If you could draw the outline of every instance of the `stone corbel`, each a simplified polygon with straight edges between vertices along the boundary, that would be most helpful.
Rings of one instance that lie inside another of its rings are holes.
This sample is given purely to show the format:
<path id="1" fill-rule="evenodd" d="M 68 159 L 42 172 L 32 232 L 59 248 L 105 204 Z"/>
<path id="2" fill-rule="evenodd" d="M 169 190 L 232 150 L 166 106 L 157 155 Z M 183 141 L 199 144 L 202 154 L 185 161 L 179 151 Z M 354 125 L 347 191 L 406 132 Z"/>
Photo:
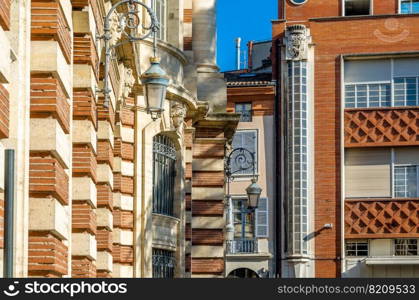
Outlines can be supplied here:
<path id="1" fill-rule="evenodd" d="M 182 132 L 182 130 L 184 126 L 184 122 L 186 115 L 187 111 L 186 106 L 182 103 L 178 102 L 174 102 L 171 106 L 170 115 L 173 128 L 178 132 Z"/>
<path id="2" fill-rule="evenodd" d="M 120 104 L 121 102 L 123 107 L 131 107 L 127 105 L 125 100 L 128 98 L 132 91 L 136 80 L 133 74 L 133 70 L 131 68 L 125 67 L 124 70 L 124 74 L 122 84 L 122 89 L 121 93 L 120 102 Z"/>

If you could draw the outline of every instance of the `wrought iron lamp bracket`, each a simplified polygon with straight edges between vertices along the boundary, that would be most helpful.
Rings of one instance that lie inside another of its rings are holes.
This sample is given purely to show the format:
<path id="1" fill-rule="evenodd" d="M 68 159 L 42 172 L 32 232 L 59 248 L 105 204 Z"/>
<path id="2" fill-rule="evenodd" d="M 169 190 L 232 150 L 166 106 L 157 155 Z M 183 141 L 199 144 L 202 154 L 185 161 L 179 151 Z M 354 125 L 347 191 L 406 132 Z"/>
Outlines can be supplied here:
<path id="1" fill-rule="evenodd" d="M 157 42 L 157 37 L 156 35 L 160 27 L 159 23 L 154 12 L 150 7 L 138 0 L 122 0 L 115 4 L 109 11 L 104 20 L 104 34 L 96 36 L 97 39 L 104 40 L 105 45 L 104 88 L 99 90 L 104 96 L 104 107 L 109 107 L 109 101 L 111 92 L 109 78 L 111 60 L 115 59 L 112 55 L 115 49 L 127 43 L 134 43 L 148 38 L 153 35 L 153 48 L 154 56 L 156 56 Z M 145 9 L 150 18 L 150 25 L 146 26 L 141 15 L 142 11 L 138 6 L 138 5 Z M 111 42 L 114 37 L 111 30 L 118 31 L 120 35 L 113 44 Z M 128 9 L 118 15 L 117 9 L 125 4 Z M 126 38 L 125 40 L 119 41 L 122 37 L 123 34 Z M 144 33 L 138 35 L 139 31 Z M 111 23 L 116 21 L 118 22 L 112 24 Z"/>
<path id="2" fill-rule="evenodd" d="M 228 182 L 232 182 L 234 179 L 234 175 L 241 172 L 253 169 L 253 177 L 256 178 L 255 168 L 256 169 L 255 153 L 251 152 L 245 148 L 236 148 L 229 154 L 225 161 L 225 171 L 226 177 Z M 232 169 L 232 162 L 234 162 L 237 167 L 236 169 Z"/>

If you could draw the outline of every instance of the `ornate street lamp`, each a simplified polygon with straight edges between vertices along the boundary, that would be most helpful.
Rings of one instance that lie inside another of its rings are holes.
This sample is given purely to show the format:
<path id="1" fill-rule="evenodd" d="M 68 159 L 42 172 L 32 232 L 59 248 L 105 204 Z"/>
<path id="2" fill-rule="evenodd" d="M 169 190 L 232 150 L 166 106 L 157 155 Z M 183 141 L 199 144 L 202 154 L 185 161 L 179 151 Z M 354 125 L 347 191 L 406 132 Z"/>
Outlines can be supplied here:
<path id="1" fill-rule="evenodd" d="M 143 84 L 144 88 L 144 93 L 148 112 L 151 116 L 153 120 L 155 120 L 160 117 L 161 113 L 164 111 L 163 107 L 166 96 L 167 88 L 169 84 L 169 78 L 164 71 L 160 66 L 158 58 L 154 57 L 150 59 L 151 67 L 141 76 L 141 80 Z"/>
<path id="2" fill-rule="evenodd" d="M 104 106 L 108 107 L 111 92 L 109 78 L 110 66 L 112 55 L 116 48 L 124 44 L 137 42 L 148 38 L 153 34 L 153 50 L 154 56 L 150 59 L 151 63 L 150 67 L 141 77 L 142 84 L 144 85 L 144 91 L 146 103 L 146 111 L 152 116 L 153 120 L 157 119 L 163 110 L 163 106 L 166 95 L 167 88 L 169 84 L 169 79 L 165 72 L 160 66 L 160 60 L 156 57 L 157 43 L 157 38 L 156 34 L 159 29 L 159 23 L 152 9 L 138 0 L 122 0 L 114 5 L 110 10 L 105 18 L 104 25 L 104 35 L 97 37 L 105 41 L 105 58 L 104 87 L 101 91 L 104 95 Z M 150 25 L 146 26 L 141 20 L 141 6 L 145 9 L 149 16 L 151 21 Z M 121 12 L 116 11 L 118 7 L 121 7 Z M 121 40 L 122 35 L 127 38 Z"/>
<path id="3" fill-rule="evenodd" d="M 252 182 L 246 190 L 247 196 L 247 207 L 251 212 L 258 208 L 258 204 L 262 190 L 257 183 L 255 154 L 244 148 L 235 148 L 229 155 L 226 159 L 225 164 L 225 173 L 227 181 L 227 196 L 226 194 L 228 209 L 227 220 L 227 224 L 226 228 L 227 232 L 227 240 L 234 240 L 234 232 L 233 209 L 233 204 L 232 197 L 230 193 L 230 183 L 234 180 L 234 175 L 244 171 L 252 170 Z"/>

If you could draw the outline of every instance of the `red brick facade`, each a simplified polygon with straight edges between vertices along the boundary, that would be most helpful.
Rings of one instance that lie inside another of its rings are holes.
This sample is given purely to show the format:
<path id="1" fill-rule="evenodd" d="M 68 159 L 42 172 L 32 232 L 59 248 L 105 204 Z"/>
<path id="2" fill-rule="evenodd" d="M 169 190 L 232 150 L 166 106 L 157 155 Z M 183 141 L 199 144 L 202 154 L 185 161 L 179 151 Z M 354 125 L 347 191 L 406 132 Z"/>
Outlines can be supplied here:
<path id="1" fill-rule="evenodd" d="M 341 17 L 340 1 L 308 1 L 305 5 L 297 6 L 285 0 L 285 9 L 280 5 L 281 10 L 279 14 L 284 20 L 275 21 L 273 25 L 273 37 L 281 43 L 286 27 L 292 24 L 303 24 L 308 27 L 313 40 L 315 60 L 314 80 L 315 160 L 315 226 L 314 230 L 317 234 L 315 241 L 316 277 L 341 277 L 341 259 L 342 251 L 341 238 L 343 233 L 340 228 L 342 209 L 341 180 L 342 176 L 341 161 L 342 126 L 341 121 L 342 110 L 341 87 L 341 56 L 351 54 L 393 53 L 414 51 L 418 49 L 419 43 L 416 37 L 419 32 L 419 17 L 411 15 L 396 15 L 398 1 L 374 1 L 374 15 L 370 16 L 348 17 Z M 280 69 L 277 52 L 279 48 L 275 47 L 273 57 L 275 61 L 274 68 L 278 76 Z M 409 33 L 403 40 L 391 43 L 391 39 L 404 31 Z M 397 30 L 389 26 L 388 21 L 390 17 L 397 25 Z M 335 224 L 331 230 L 322 230 L 324 224 Z M 379 38 L 384 35 L 390 39 Z M 345 126 L 345 131 L 350 130 Z"/>

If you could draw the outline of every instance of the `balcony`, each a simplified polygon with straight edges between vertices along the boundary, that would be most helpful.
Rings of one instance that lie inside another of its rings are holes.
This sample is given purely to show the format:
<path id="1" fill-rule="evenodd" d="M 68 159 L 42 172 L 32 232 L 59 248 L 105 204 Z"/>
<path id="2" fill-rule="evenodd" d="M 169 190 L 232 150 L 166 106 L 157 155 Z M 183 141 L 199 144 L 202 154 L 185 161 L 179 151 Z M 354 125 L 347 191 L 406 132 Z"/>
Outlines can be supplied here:
<path id="1" fill-rule="evenodd" d="M 233 240 L 227 241 L 227 253 L 230 254 L 245 254 L 258 253 L 258 243 L 256 239 L 241 239 L 239 240 Z"/>

